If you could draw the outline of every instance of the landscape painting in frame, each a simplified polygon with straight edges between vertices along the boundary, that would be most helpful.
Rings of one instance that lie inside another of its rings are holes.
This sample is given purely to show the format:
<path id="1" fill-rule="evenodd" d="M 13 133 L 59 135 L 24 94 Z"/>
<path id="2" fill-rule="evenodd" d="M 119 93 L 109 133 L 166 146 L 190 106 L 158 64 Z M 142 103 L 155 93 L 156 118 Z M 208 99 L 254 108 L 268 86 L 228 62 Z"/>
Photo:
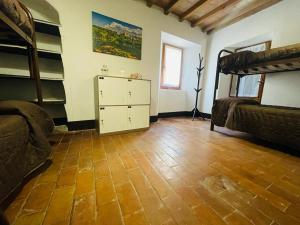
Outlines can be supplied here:
<path id="1" fill-rule="evenodd" d="M 142 28 L 115 19 L 92 11 L 93 31 L 93 51 L 95 52 L 107 54 L 114 55 L 127 58 L 141 60 L 142 44 Z"/>

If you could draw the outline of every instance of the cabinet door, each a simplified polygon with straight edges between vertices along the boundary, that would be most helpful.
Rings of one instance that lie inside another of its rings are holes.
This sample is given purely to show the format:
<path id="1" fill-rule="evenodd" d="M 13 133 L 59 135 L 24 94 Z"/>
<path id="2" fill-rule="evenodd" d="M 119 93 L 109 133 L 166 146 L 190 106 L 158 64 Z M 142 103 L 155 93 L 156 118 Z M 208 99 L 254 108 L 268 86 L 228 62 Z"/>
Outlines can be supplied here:
<path id="1" fill-rule="evenodd" d="M 130 130 L 135 129 L 134 114 L 132 106 L 128 106 L 127 113 L 127 130 Z"/>
<path id="2" fill-rule="evenodd" d="M 127 126 L 126 122 L 127 120 L 127 106 L 116 106 L 102 107 L 100 106 L 99 124 L 100 130 L 100 134 L 115 132 L 126 130 Z"/>
<path id="3" fill-rule="evenodd" d="M 102 106 L 111 105 L 126 105 L 127 103 L 127 79 L 118 78 L 112 77 L 99 77 L 98 81 L 99 101 L 99 105 L 104 105 Z"/>
<path id="4" fill-rule="evenodd" d="M 128 104 L 130 105 L 149 104 L 150 104 L 150 81 L 140 80 L 134 80 L 128 79 Z"/>
<path id="5" fill-rule="evenodd" d="M 129 108 L 128 109 L 128 116 L 127 129 L 138 129 L 145 128 L 149 127 L 149 106 L 147 105 L 139 106 L 132 106 Z"/>

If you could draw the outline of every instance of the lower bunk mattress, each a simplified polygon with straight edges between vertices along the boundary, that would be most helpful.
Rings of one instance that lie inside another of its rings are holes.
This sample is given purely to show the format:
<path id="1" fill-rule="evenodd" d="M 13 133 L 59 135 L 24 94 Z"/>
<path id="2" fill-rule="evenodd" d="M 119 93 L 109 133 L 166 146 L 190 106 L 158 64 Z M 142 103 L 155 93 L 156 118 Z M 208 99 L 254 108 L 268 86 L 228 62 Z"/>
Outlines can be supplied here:
<path id="1" fill-rule="evenodd" d="M 271 142 L 287 146 L 294 149 L 300 150 L 300 109 L 287 107 L 261 105 L 251 100 L 244 101 L 239 99 L 228 101 L 228 99 L 218 99 L 213 108 L 212 117 L 213 123 L 218 126 L 224 126 L 230 129 L 239 131 L 249 133 L 261 139 Z M 224 115 L 220 121 L 220 110 L 226 110 L 221 114 Z M 228 108 L 224 107 L 224 102 L 230 102 L 227 104 Z M 222 109 L 218 105 L 222 105 Z"/>

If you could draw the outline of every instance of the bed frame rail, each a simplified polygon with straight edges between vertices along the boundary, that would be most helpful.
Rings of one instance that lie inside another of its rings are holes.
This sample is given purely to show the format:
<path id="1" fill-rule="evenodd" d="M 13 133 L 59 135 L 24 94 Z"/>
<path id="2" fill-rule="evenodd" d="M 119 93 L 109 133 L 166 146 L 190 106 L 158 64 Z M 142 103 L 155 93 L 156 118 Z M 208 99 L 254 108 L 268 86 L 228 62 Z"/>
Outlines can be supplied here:
<path id="1" fill-rule="evenodd" d="M 224 52 L 227 53 L 231 54 L 234 53 L 230 51 L 225 49 L 223 49 L 219 52 L 218 57 L 216 70 L 215 83 L 214 91 L 213 102 L 213 106 L 215 103 L 216 99 L 217 91 L 219 87 L 219 80 L 221 69 L 220 64 L 220 60 L 221 56 Z M 210 129 L 212 131 L 214 131 L 214 125 L 213 120 L 211 120 L 211 124 Z"/>

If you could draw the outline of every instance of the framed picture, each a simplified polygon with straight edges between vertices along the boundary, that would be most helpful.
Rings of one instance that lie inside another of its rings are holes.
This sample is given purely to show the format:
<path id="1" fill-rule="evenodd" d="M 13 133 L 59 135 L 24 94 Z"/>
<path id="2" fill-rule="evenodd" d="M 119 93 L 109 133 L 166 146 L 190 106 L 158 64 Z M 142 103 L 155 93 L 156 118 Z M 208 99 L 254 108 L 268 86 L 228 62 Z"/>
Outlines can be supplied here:
<path id="1" fill-rule="evenodd" d="M 142 44 L 142 28 L 115 19 L 92 11 L 93 36 L 93 51 L 95 52 L 113 55 L 132 59 L 141 60 Z"/>

